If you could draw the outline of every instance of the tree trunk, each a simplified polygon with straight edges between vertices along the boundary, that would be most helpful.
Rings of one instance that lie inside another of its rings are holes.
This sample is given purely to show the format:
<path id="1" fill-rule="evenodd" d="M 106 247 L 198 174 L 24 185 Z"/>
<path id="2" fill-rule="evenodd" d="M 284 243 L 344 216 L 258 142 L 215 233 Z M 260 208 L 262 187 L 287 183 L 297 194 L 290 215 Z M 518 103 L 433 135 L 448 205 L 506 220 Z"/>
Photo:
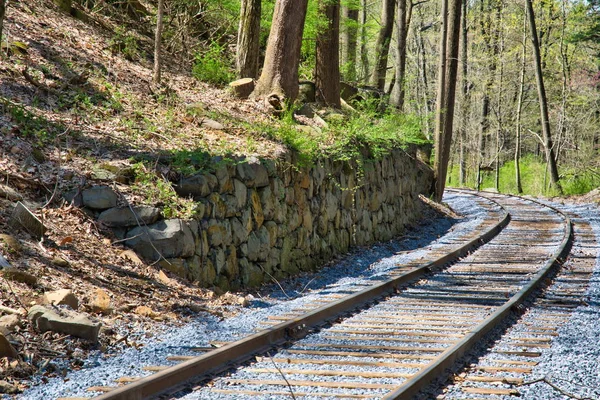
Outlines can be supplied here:
<path id="1" fill-rule="evenodd" d="M 316 100 L 332 107 L 340 108 L 340 80 L 339 57 L 339 39 L 340 5 L 339 0 L 320 0 L 319 6 L 321 17 L 325 17 L 328 26 L 317 34 L 316 49 L 316 61 L 315 76 Z"/>
<path id="2" fill-rule="evenodd" d="M 523 192 L 521 179 L 520 168 L 521 138 L 521 120 L 522 114 L 525 79 L 526 51 L 526 39 L 527 35 L 526 28 L 526 14 L 523 23 L 523 33 L 521 59 L 521 66 L 519 84 L 519 89 L 517 101 L 516 118 L 516 127 L 515 150 L 514 158 L 515 166 L 515 176 L 517 191 L 518 195 Z"/>
<path id="3" fill-rule="evenodd" d="M 236 61 L 237 71 L 239 78 L 257 78 L 259 65 L 259 54 L 261 7 L 261 0 L 242 0 L 241 5 L 239 27 L 237 41 L 237 57 Z"/>
<path id="4" fill-rule="evenodd" d="M 153 79 L 153 83 L 159 84 L 161 80 L 162 59 L 161 50 L 161 43 L 163 27 L 164 0 L 158 0 L 157 19 L 155 35 L 154 58 Z"/>
<path id="5" fill-rule="evenodd" d="M 361 71 L 362 75 L 361 79 L 364 83 L 368 81 L 369 73 L 369 60 L 367 46 L 367 30 L 368 8 L 368 4 L 367 0 L 361 0 L 361 45 L 360 49 Z"/>
<path id="6" fill-rule="evenodd" d="M 405 98 L 405 82 L 406 60 L 406 52 L 408 32 L 412 15 L 412 11 L 413 5 L 412 0 L 396 0 L 398 1 L 396 18 L 397 30 L 395 86 L 390 99 L 391 104 L 393 105 L 401 112 L 403 111 Z"/>
<path id="7" fill-rule="evenodd" d="M 481 103 L 481 110 L 478 136 L 477 163 L 478 167 L 477 180 L 477 186 L 479 191 L 481 180 L 481 168 L 486 154 L 486 142 L 487 136 L 490 126 L 489 116 L 490 112 L 491 95 L 494 77 L 497 67 L 498 43 L 498 32 L 500 20 L 500 15 L 499 8 L 496 9 L 496 14 L 497 20 L 492 22 L 491 0 L 486 3 L 481 0 L 480 7 L 480 33 L 484 40 L 486 55 L 488 62 L 488 73 L 483 91 L 483 97 Z M 487 4 L 487 9 L 485 8 L 485 4 Z"/>
<path id="8" fill-rule="evenodd" d="M 381 19 L 381 25 L 375 47 L 375 67 L 371 79 L 372 85 L 376 86 L 379 90 L 384 91 L 387 70 L 389 50 L 393 30 L 396 0 L 383 0 Z"/>
<path id="9" fill-rule="evenodd" d="M 429 94 L 429 83 L 427 75 L 427 57 L 425 49 L 425 45 L 423 35 L 423 27 L 422 24 L 415 35 L 416 44 L 418 49 L 419 72 L 419 76 L 422 86 L 423 84 L 422 93 L 422 101 L 424 110 L 423 112 L 427 139 L 432 141 L 433 135 L 433 130 L 431 126 L 431 121 L 432 109 Z"/>
<path id="10" fill-rule="evenodd" d="M 503 129 L 502 110 L 502 98 L 504 78 L 504 63 L 503 59 L 504 47 L 504 42 L 502 10 L 502 2 L 500 2 L 498 7 L 499 22 L 497 30 L 498 30 L 498 62 L 499 66 L 498 79 L 498 83 L 496 89 L 497 96 L 496 101 L 496 123 L 496 144 L 495 167 L 495 189 L 499 192 L 500 169 L 501 163 L 500 157 L 501 145 L 500 140 Z"/>
<path id="11" fill-rule="evenodd" d="M 271 31 L 268 40 L 265 59 L 262 72 L 253 95 L 257 97 L 274 95 L 280 98 L 280 101 L 286 100 L 292 102 L 296 99 L 299 90 L 298 79 L 298 70 L 303 32 L 308 0 L 277 0 L 274 9 Z"/>
<path id="12" fill-rule="evenodd" d="M 537 84 L 538 98 L 540 106 L 540 112 L 546 157 L 550 174 L 551 184 L 562 195 L 562 189 L 559 180 L 559 175 L 555 157 L 551 134 L 546 93 L 544 83 L 541 61 L 540 50 L 534 12 L 532 2 L 532 0 L 526 0 L 529 22 L 531 33 L 531 38 L 534 55 L 536 80 Z"/>
<path id="13" fill-rule="evenodd" d="M 447 24 L 444 28 L 447 43 L 446 48 L 446 52 L 441 54 L 441 59 L 445 59 L 444 65 L 445 75 L 442 102 L 442 108 L 438 108 L 442 122 L 439 138 L 441 151 L 436 154 L 436 163 L 434 168 L 436 173 L 435 185 L 435 198 L 438 202 L 442 200 L 448 168 L 448 164 L 452 137 L 454 113 L 455 104 L 456 82 L 458 67 L 458 57 L 460 37 L 460 24 L 462 7 L 461 6 L 462 0 L 450 0 L 450 4 L 443 8 L 447 8 L 447 13 L 444 19 Z"/>
<path id="14" fill-rule="evenodd" d="M 344 80 L 352 82 L 356 81 L 357 76 L 356 71 L 357 41 L 358 28 L 359 6 L 357 1 L 353 1 L 343 7 L 343 29 L 341 37 L 342 39 L 342 48 L 341 55 L 344 74 Z"/>
<path id="15" fill-rule="evenodd" d="M 228 84 L 234 96 L 241 99 L 247 99 L 254 90 L 254 80 L 251 78 L 241 78 Z"/>
<path id="16" fill-rule="evenodd" d="M 445 82 L 446 78 L 446 66 L 447 60 L 446 55 L 448 27 L 448 0 L 442 0 L 440 40 L 438 70 L 437 92 L 436 99 L 436 107 L 434 133 L 434 151 L 435 155 L 434 166 L 434 196 L 437 201 L 441 201 L 443 194 L 443 190 L 439 190 L 440 186 L 439 180 L 446 180 L 441 173 L 443 160 L 443 150 L 444 134 L 443 130 L 445 115 L 445 110 L 443 102 L 445 97 L 444 93 L 446 86 Z"/>
<path id="17" fill-rule="evenodd" d="M 467 133 L 467 129 L 470 101 L 469 82 L 467 77 L 468 71 L 468 38 L 467 15 L 467 2 L 464 0 L 462 5 L 461 46 L 462 85 L 462 99 L 460 137 L 460 147 L 459 151 L 460 155 L 459 162 L 459 186 L 464 186 L 466 179 L 466 167 L 465 152 Z"/>
<path id="18" fill-rule="evenodd" d="M 3 25 L 5 17 L 6 7 L 6 1 L 8 0 L 0 0 L 0 44 L 2 43 Z"/>

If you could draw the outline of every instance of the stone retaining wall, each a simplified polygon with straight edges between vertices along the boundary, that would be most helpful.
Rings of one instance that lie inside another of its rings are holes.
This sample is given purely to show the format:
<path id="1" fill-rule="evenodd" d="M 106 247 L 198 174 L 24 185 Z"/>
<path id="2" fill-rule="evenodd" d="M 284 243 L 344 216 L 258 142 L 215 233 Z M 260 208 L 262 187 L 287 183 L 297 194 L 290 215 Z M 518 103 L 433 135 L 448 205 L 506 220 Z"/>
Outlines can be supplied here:
<path id="1" fill-rule="evenodd" d="M 271 279 L 270 275 L 278 279 L 317 268 L 338 254 L 347 252 L 351 246 L 389 240 L 403 231 L 406 226 L 418 220 L 423 209 L 417 195 L 429 192 L 432 181 L 432 170 L 416 158 L 416 149 L 394 151 L 380 160 L 369 162 L 361 169 L 353 167 L 352 163 L 324 160 L 311 168 L 296 168 L 290 156 L 284 161 L 249 159 L 236 165 L 222 166 L 213 173 L 200 174 L 184 179 L 175 188 L 181 196 L 193 196 L 198 205 L 198 217 L 194 220 L 160 220 L 156 209 L 139 207 L 135 209 L 139 221 L 147 223 L 147 227 L 139 227 L 132 209 L 111 208 L 99 214 L 99 220 L 113 227 L 118 235 L 129 239 L 125 243 L 146 259 L 153 260 L 164 257 L 159 263 L 162 268 L 208 287 L 217 286 L 224 290 L 256 286 Z"/>

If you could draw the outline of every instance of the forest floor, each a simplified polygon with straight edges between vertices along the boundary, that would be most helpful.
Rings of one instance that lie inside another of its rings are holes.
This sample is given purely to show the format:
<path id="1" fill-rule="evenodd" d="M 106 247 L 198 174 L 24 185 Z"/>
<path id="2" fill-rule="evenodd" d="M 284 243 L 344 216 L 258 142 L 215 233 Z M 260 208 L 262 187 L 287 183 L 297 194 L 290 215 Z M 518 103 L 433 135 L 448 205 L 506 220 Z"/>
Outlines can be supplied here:
<path id="1" fill-rule="evenodd" d="M 21 362 L 0 358 L 0 392 L 24 389 L 31 374 L 61 375 L 68 368 L 79 368 L 90 350 L 116 351 L 123 346 L 137 346 L 136 335 L 182 324 L 199 311 L 226 317 L 245 304 L 244 294 L 223 296 L 218 290 L 205 289 L 168 275 L 129 252 L 110 232 L 79 209 L 63 201 L 61 194 L 73 188 L 100 182 L 109 182 L 132 201 L 140 203 L 156 201 L 133 189 L 130 182 L 115 182 L 112 172 L 132 165 L 143 159 L 156 163 L 164 156 L 180 157 L 183 165 L 198 154 L 208 158 L 226 155 L 275 157 L 286 150 L 280 143 L 243 127 L 270 123 L 271 118 L 260 101 L 236 100 L 226 90 L 201 83 L 189 75 L 189 66 L 167 55 L 163 86 L 154 89 L 151 84 L 151 63 L 146 55 L 151 53 L 152 43 L 149 38 L 140 38 L 141 45 L 130 59 L 115 49 L 115 22 L 98 14 L 92 16 L 94 21 L 85 23 L 59 11 L 51 1 L 9 2 L 2 39 L 9 43 L 9 52 L 0 58 L 0 253 L 10 264 L 29 275 L 16 279 L 0 276 L 0 304 L 18 312 L 18 323 L 10 328 L 11 345 L 19 352 Z M 69 288 L 79 300 L 79 311 L 88 313 L 103 324 L 98 345 L 50 332 L 38 334 L 27 321 L 26 312 L 32 305 L 42 303 L 44 292 Z M 12 209 L 17 198 L 36 212 L 48 230 L 42 242 L 10 225 Z M 161 172 L 165 177 L 172 173 L 168 164 L 160 164 Z"/>

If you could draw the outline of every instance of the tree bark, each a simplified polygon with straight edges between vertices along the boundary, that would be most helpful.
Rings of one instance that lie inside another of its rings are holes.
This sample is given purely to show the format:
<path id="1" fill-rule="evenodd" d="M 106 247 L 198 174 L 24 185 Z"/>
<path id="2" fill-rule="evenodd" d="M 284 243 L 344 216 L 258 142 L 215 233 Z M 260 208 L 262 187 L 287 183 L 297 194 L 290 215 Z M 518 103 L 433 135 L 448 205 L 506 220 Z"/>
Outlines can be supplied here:
<path id="1" fill-rule="evenodd" d="M 440 185 L 439 180 L 445 180 L 441 173 L 443 160 L 443 150 L 444 134 L 443 129 L 445 117 L 445 109 L 443 104 L 445 96 L 444 92 L 446 87 L 445 81 L 446 79 L 446 66 L 447 60 L 446 55 L 448 27 L 448 0 L 442 0 L 440 40 L 438 68 L 438 72 L 435 121 L 434 130 L 434 151 L 435 155 L 434 164 L 434 196 L 437 201 L 441 201 L 443 194 L 443 189 L 439 191 Z"/>
<path id="2" fill-rule="evenodd" d="M 397 34 L 396 61 L 395 85 L 390 100 L 391 104 L 395 106 L 401 113 L 404 109 L 405 93 L 406 52 L 408 32 L 412 16 L 412 11 L 413 5 L 412 0 L 397 0 L 397 12 L 396 16 Z"/>
<path id="3" fill-rule="evenodd" d="M 153 83 L 159 84 L 161 80 L 162 59 L 161 50 L 161 43 L 163 27 L 164 0 L 158 0 L 157 21 L 155 35 L 154 58 L 153 79 Z"/>
<path id="4" fill-rule="evenodd" d="M 464 186 L 466 179 L 466 167 L 465 152 L 467 133 L 467 129 L 470 101 L 470 96 L 468 76 L 468 38 L 467 15 L 467 2 L 463 0 L 462 9 L 462 14 L 461 18 L 462 22 L 461 29 L 461 55 L 462 77 L 462 98 L 461 119 L 459 151 L 459 186 Z"/>
<path id="5" fill-rule="evenodd" d="M 368 5 L 367 0 L 361 0 L 361 42 L 360 51 L 361 71 L 362 75 L 361 79 L 364 83 L 368 81 L 369 73 L 369 60 L 367 46 L 367 29 Z"/>
<path id="6" fill-rule="evenodd" d="M 443 18 L 448 25 L 444 27 L 447 44 L 445 47 L 445 52 L 441 59 L 444 59 L 444 69 L 445 75 L 441 109 L 439 106 L 441 125 L 440 133 L 438 136 L 440 152 L 436 154 L 436 161 L 434 169 L 436 173 L 435 184 L 436 185 L 434 194 L 435 198 L 438 202 L 442 200 L 448 168 L 448 164 L 452 139 L 457 75 L 458 69 L 458 57 L 460 37 L 460 24 L 462 7 L 461 6 L 462 0 L 450 0 L 449 6 L 443 7 L 447 9 L 447 14 Z"/>
<path id="7" fill-rule="evenodd" d="M 261 0 L 242 0 L 241 5 L 239 27 L 237 41 L 237 55 L 236 62 L 238 78 L 257 78 L 258 74 L 259 62 L 260 25 L 261 13 Z"/>
<path id="8" fill-rule="evenodd" d="M 526 38 L 527 34 L 526 30 L 527 20 L 526 22 L 527 16 L 525 15 L 525 19 L 523 22 L 523 37 L 522 41 L 521 64 L 519 83 L 519 88 L 517 100 L 516 119 L 516 125 L 515 152 L 514 156 L 515 168 L 515 179 L 518 195 L 523 192 L 521 179 L 520 168 L 521 142 L 521 122 L 522 114 L 525 79 L 526 51 Z"/>
<path id="9" fill-rule="evenodd" d="M 342 13 L 344 18 L 342 23 L 343 25 L 342 36 L 341 34 L 342 42 L 341 60 L 343 67 L 345 81 L 355 82 L 357 77 L 356 70 L 357 42 L 359 9 L 357 2 L 353 1 L 342 7 L 343 11 Z"/>
<path id="10" fill-rule="evenodd" d="M 415 31 L 415 39 L 418 50 L 418 62 L 419 76 L 422 86 L 422 97 L 424 121 L 427 139 L 430 140 L 434 139 L 434 128 L 431 127 L 431 116 L 433 113 L 431 102 L 429 96 L 429 83 L 427 75 L 427 53 L 425 50 L 425 42 L 423 36 L 423 26 L 421 22 L 419 29 Z"/>
<path id="11" fill-rule="evenodd" d="M 5 17 L 6 9 L 6 1 L 8 0 L 0 0 L 0 45 L 2 42 L 3 26 Z"/>
<path id="12" fill-rule="evenodd" d="M 327 20 L 327 27 L 317 34 L 316 47 L 316 59 L 315 78 L 316 100 L 332 107 L 340 108 L 340 80 L 339 57 L 339 39 L 340 5 L 339 0 L 320 0 L 319 6 L 320 14 Z"/>
<path id="13" fill-rule="evenodd" d="M 299 90 L 298 79 L 298 70 L 303 32 L 308 0 L 277 0 L 274 9 L 271 31 L 268 40 L 265 59 L 262 72 L 253 95 L 256 97 L 274 95 L 279 97 L 281 101 L 285 100 L 293 102 L 296 98 Z"/>
<path id="14" fill-rule="evenodd" d="M 526 0 L 529 22 L 531 33 L 531 38 L 534 56 L 536 81 L 537 85 L 538 98 L 540 106 L 540 112 L 546 157 L 550 174 L 551 184 L 562 195 L 562 189 L 559 180 L 559 175 L 556 160 L 554 155 L 554 151 L 551 134 L 546 93 L 545 89 L 541 62 L 540 49 L 532 0 Z"/>
<path id="15" fill-rule="evenodd" d="M 379 90 L 384 91 L 387 69 L 389 51 L 393 30 L 396 0 L 383 0 L 381 19 L 381 25 L 375 47 L 375 67 L 371 79 L 372 85 L 376 86 Z"/>

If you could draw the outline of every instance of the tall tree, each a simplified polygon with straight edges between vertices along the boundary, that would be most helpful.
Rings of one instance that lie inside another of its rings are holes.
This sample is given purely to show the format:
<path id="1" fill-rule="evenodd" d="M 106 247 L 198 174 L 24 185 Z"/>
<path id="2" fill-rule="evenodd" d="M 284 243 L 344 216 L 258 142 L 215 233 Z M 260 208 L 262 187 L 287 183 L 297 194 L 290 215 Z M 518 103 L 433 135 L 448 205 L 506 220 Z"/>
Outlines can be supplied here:
<path id="1" fill-rule="evenodd" d="M 307 9 L 308 0 L 276 0 L 271 29 L 268 41 L 263 69 L 253 94 L 255 97 L 264 96 L 276 96 L 280 102 L 286 101 L 295 101 L 299 91 L 298 78 L 298 69 L 304 25 Z"/>
<path id="2" fill-rule="evenodd" d="M 383 0 L 382 6 L 381 25 L 375 46 L 375 66 L 371 78 L 371 83 L 380 90 L 385 90 L 385 84 L 388 62 L 389 50 L 393 31 L 395 11 L 396 0 Z"/>
<path id="3" fill-rule="evenodd" d="M 480 5 L 480 34 L 483 39 L 485 55 L 487 59 L 487 74 L 482 94 L 481 109 L 478 138 L 477 163 L 478 167 L 477 172 L 477 188 L 479 189 L 482 178 L 481 175 L 485 152 L 485 144 L 490 126 L 489 118 L 493 85 L 497 67 L 497 60 L 499 48 L 498 43 L 498 36 L 500 25 L 500 2 L 497 0 L 481 0 Z M 494 13 L 496 20 L 492 20 L 493 17 L 492 13 Z"/>
<path id="4" fill-rule="evenodd" d="M 442 0 L 441 17 L 441 23 L 439 47 L 438 73 L 437 82 L 436 105 L 434 133 L 434 152 L 435 156 L 434 163 L 434 186 L 433 190 L 436 200 L 441 201 L 443 194 L 443 189 L 439 190 L 440 187 L 439 180 L 446 180 L 441 176 L 442 163 L 444 162 L 443 155 L 444 132 L 443 130 L 446 111 L 444 107 L 444 102 L 446 85 L 447 57 L 446 59 L 448 27 L 448 0 Z"/>
<path id="5" fill-rule="evenodd" d="M 237 52 L 236 65 L 239 78 L 257 78 L 258 74 L 259 62 L 260 26 L 261 14 L 261 0 L 241 0 L 240 18 L 237 41 Z"/>
<path id="6" fill-rule="evenodd" d="M 465 150 L 467 138 L 467 128 L 470 104 L 470 92 L 469 88 L 470 84 L 468 77 L 468 40 L 467 1 L 463 1 L 462 5 L 461 44 L 462 97 L 461 118 L 461 124 L 459 134 L 459 186 L 464 186 L 466 179 L 466 169 Z"/>
<path id="7" fill-rule="evenodd" d="M 320 15 L 326 20 L 326 25 L 319 29 L 316 42 L 316 57 L 315 80 L 316 97 L 317 101 L 324 103 L 329 106 L 340 108 L 340 79 L 339 56 L 339 38 L 340 4 L 339 0 L 320 0 L 319 7 Z"/>
<path id="8" fill-rule="evenodd" d="M 0 0 L 0 45 L 2 41 L 3 27 L 5 17 L 6 7 L 6 1 L 8 0 Z"/>
<path id="9" fill-rule="evenodd" d="M 162 60 L 161 45 L 163 26 L 164 0 L 158 0 L 157 19 L 155 34 L 154 59 L 153 77 L 153 81 L 155 84 L 159 84 L 161 80 Z"/>
<path id="10" fill-rule="evenodd" d="M 546 158 L 548 165 L 552 185 L 559 193 L 563 192 L 559 180 L 559 175 L 553 145 L 551 134 L 548 110 L 548 105 L 541 62 L 540 49 L 534 11 L 533 9 L 532 0 L 526 0 L 528 16 L 531 33 L 531 39 L 534 57 L 536 81 L 537 85 L 538 99 L 540 107 L 540 113 Z"/>
<path id="11" fill-rule="evenodd" d="M 514 159 L 515 167 L 515 180 L 517 192 L 519 195 L 523 192 L 520 169 L 521 145 L 521 138 L 522 126 L 521 126 L 523 106 L 523 102 L 525 83 L 526 50 L 527 26 L 527 16 L 525 12 L 524 16 L 523 27 L 523 33 L 521 55 L 521 65 L 519 83 L 518 95 L 517 99 L 515 129 L 516 130 Z"/>
<path id="12" fill-rule="evenodd" d="M 441 93 L 441 103 L 438 107 L 439 119 L 438 131 L 436 135 L 436 151 L 434 168 L 435 178 L 435 185 L 434 196 L 437 201 L 441 201 L 444 191 L 449 162 L 450 150 L 452 140 L 455 100 L 457 75 L 458 69 L 458 57 L 460 37 L 460 19 L 462 8 L 461 6 L 462 0 L 450 0 L 446 7 L 442 7 L 443 16 L 443 21 L 447 23 L 442 29 L 446 33 L 442 35 L 443 39 L 446 43 L 444 47 L 444 52 L 440 54 L 440 72 L 444 74 L 443 82 L 444 84 L 442 89 L 438 88 Z M 438 79 L 442 79 L 441 75 Z"/>
<path id="13" fill-rule="evenodd" d="M 369 76 L 369 60 L 367 46 L 367 33 L 368 5 L 367 0 L 361 0 L 361 37 L 360 56 L 361 66 L 362 80 L 366 82 Z"/>
<path id="14" fill-rule="evenodd" d="M 397 0 L 397 11 L 396 15 L 397 35 L 396 58 L 396 72 L 395 70 L 396 80 L 395 85 L 390 100 L 391 104 L 395 106 L 399 111 L 403 111 L 405 96 L 406 55 L 407 41 L 408 33 L 412 16 L 413 4 L 412 0 Z"/>
<path id="15" fill-rule="evenodd" d="M 351 82 L 355 81 L 357 77 L 356 72 L 357 42 L 359 9 L 360 7 L 358 0 L 348 0 L 342 7 L 342 14 L 343 18 L 341 23 L 343 27 L 341 35 L 342 42 L 341 57 L 341 61 L 343 68 L 344 79 Z"/>

